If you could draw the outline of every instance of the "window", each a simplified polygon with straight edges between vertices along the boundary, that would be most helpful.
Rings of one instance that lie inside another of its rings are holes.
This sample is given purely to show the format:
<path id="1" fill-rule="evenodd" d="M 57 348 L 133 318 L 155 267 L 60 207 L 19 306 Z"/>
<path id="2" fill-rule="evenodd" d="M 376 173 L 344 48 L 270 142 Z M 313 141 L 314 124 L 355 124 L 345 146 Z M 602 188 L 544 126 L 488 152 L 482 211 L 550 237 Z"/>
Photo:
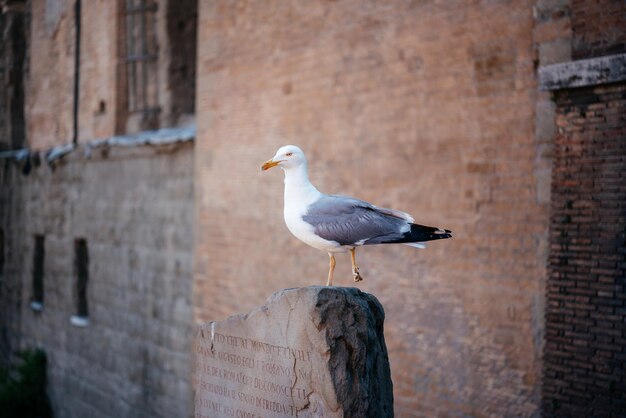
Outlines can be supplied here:
<path id="1" fill-rule="evenodd" d="M 76 239 L 74 245 L 74 266 L 75 284 L 76 315 L 71 317 L 71 323 L 76 326 L 86 326 L 89 324 L 88 313 L 88 301 L 87 294 L 89 262 L 87 240 L 80 238 L 82 239 Z"/>
<path id="2" fill-rule="evenodd" d="M 157 127 L 159 109 L 158 98 L 158 81 L 157 77 L 158 65 L 158 54 L 156 32 L 156 21 L 157 3 L 153 0 L 125 0 L 126 47 L 126 69 L 127 91 L 127 105 L 129 113 L 139 115 L 143 122 L 143 129 L 153 129 Z"/>
<path id="3" fill-rule="evenodd" d="M 195 109 L 196 42 L 197 26 L 197 0 L 118 0 L 119 36 L 117 47 L 119 52 L 118 83 L 117 101 L 115 105 L 116 133 L 121 135 L 162 128 L 187 125 L 193 121 Z"/>
<path id="4" fill-rule="evenodd" d="M 23 147 L 25 142 L 25 119 L 24 110 L 25 92 L 24 88 L 25 74 L 28 70 L 27 47 L 27 41 L 28 19 L 26 2 L 22 0 L 15 0 L 0 2 L 0 49 L 0 93 L 0 150 L 9 149 L 18 149 Z"/>
<path id="5" fill-rule="evenodd" d="M 31 308 L 36 311 L 40 311 L 43 309 L 44 295 L 44 285 L 43 281 L 44 271 L 45 249 L 45 237 L 42 235 L 35 235 L 34 240 L 33 267 L 32 280 L 32 287 Z"/>
<path id="6" fill-rule="evenodd" d="M 5 256 L 5 247 L 4 230 L 0 228 L 0 274 L 2 274 L 4 266 Z"/>
<path id="7" fill-rule="evenodd" d="M 197 35 L 197 0 L 180 0 L 174 1 L 170 0 L 167 4 L 166 14 L 168 42 L 170 49 L 169 67 L 167 72 L 169 89 L 171 93 L 171 104 L 170 114 L 171 125 L 183 122 L 195 113 L 195 94 Z"/>

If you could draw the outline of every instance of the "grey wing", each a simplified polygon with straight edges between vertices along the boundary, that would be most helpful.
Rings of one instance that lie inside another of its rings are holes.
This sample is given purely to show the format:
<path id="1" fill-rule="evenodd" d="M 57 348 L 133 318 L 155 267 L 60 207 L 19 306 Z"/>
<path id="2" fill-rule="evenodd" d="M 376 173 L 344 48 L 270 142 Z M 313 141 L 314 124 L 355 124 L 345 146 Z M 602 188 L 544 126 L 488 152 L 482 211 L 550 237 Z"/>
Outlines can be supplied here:
<path id="1" fill-rule="evenodd" d="M 307 212 L 302 219 L 313 226 L 316 234 L 325 239 L 337 242 L 342 245 L 358 245 L 378 243 L 388 240 L 399 239 L 410 229 L 410 224 L 405 220 L 380 211 L 377 207 L 361 200 L 340 196 L 324 196 L 309 207 Z"/>

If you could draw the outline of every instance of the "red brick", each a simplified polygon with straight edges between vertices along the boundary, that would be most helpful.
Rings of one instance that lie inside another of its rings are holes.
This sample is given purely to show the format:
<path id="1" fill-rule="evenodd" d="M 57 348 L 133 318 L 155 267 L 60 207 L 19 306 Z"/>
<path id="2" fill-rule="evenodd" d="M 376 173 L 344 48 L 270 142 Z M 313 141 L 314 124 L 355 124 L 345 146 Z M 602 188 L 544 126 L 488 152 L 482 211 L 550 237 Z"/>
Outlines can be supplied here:
<path id="1" fill-rule="evenodd" d="M 546 352 L 552 355 L 544 357 L 544 398 L 545 412 L 561 415 L 569 409 L 574 415 L 601 416 L 600 409 L 608 414 L 619 410 L 612 406 L 616 393 L 607 391 L 606 379 L 617 378 L 625 373 L 623 363 L 607 363 L 619 356 L 623 346 L 615 340 L 622 337 L 626 312 L 619 310 L 624 306 L 623 287 L 615 280 L 626 273 L 624 266 L 619 263 L 623 256 L 620 251 L 626 220 L 623 216 L 626 205 L 626 190 L 622 187 L 626 172 L 625 151 L 622 146 L 623 138 L 618 131 L 600 135 L 609 123 L 606 116 L 608 99 L 626 103 L 626 86 L 622 84 L 609 87 L 580 89 L 557 93 L 556 108 L 561 128 L 555 150 L 552 215 L 549 258 L 551 274 L 547 286 L 547 307 L 552 306 L 554 301 L 575 311 L 561 310 L 559 316 L 546 315 L 546 329 L 563 329 L 562 333 L 546 333 Z M 557 357 L 561 359 L 559 366 L 572 372 L 559 377 L 549 373 Z M 557 384 L 567 384 L 568 398 L 557 397 L 551 389 Z M 584 397 L 588 395 L 605 401 L 589 406 Z M 585 213 L 576 212 L 572 208 L 585 208 Z M 569 353 L 571 357 L 558 357 L 559 353 Z M 574 324 L 573 328 L 562 327 L 561 324 Z M 557 400 L 561 409 L 553 409 Z M 571 109 L 572 102 L 577 109 Z M 570 339 L 569 345 L 564 339 Z"/>

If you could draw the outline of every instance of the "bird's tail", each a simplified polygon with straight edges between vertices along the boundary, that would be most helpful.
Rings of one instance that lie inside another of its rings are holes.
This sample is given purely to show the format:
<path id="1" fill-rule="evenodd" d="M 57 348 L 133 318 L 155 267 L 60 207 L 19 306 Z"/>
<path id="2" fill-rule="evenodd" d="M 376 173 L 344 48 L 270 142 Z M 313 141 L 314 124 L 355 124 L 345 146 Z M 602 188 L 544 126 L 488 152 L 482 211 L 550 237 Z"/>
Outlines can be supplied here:
<path id="1" fill-rule="evenodd" d="M 416 224 L 411 224 L 411 229 L 405 233 L 401 238 L 383 242 L 384 243 L 403 243 L 418 248 L 425 248 L 425 242 L 435 240 L 451 238 L 452 236 L 452 231 L 445 229 L 436 227 L 432 227 Z"/>

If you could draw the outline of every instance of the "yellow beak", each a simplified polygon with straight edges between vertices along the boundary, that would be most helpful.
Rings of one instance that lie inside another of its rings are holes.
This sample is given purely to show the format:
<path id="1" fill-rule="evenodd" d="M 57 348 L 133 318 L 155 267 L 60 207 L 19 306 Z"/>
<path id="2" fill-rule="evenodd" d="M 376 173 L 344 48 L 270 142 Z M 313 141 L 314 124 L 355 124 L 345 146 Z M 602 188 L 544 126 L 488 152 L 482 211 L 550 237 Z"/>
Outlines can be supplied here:
<path id="1" fill-rule="evenodd" d="M 271 159 L 267 161 L 261 166 L 261 170 L 264 171 L 276 166 L 281 162 L 281 160 L 277 161 Z"/>

